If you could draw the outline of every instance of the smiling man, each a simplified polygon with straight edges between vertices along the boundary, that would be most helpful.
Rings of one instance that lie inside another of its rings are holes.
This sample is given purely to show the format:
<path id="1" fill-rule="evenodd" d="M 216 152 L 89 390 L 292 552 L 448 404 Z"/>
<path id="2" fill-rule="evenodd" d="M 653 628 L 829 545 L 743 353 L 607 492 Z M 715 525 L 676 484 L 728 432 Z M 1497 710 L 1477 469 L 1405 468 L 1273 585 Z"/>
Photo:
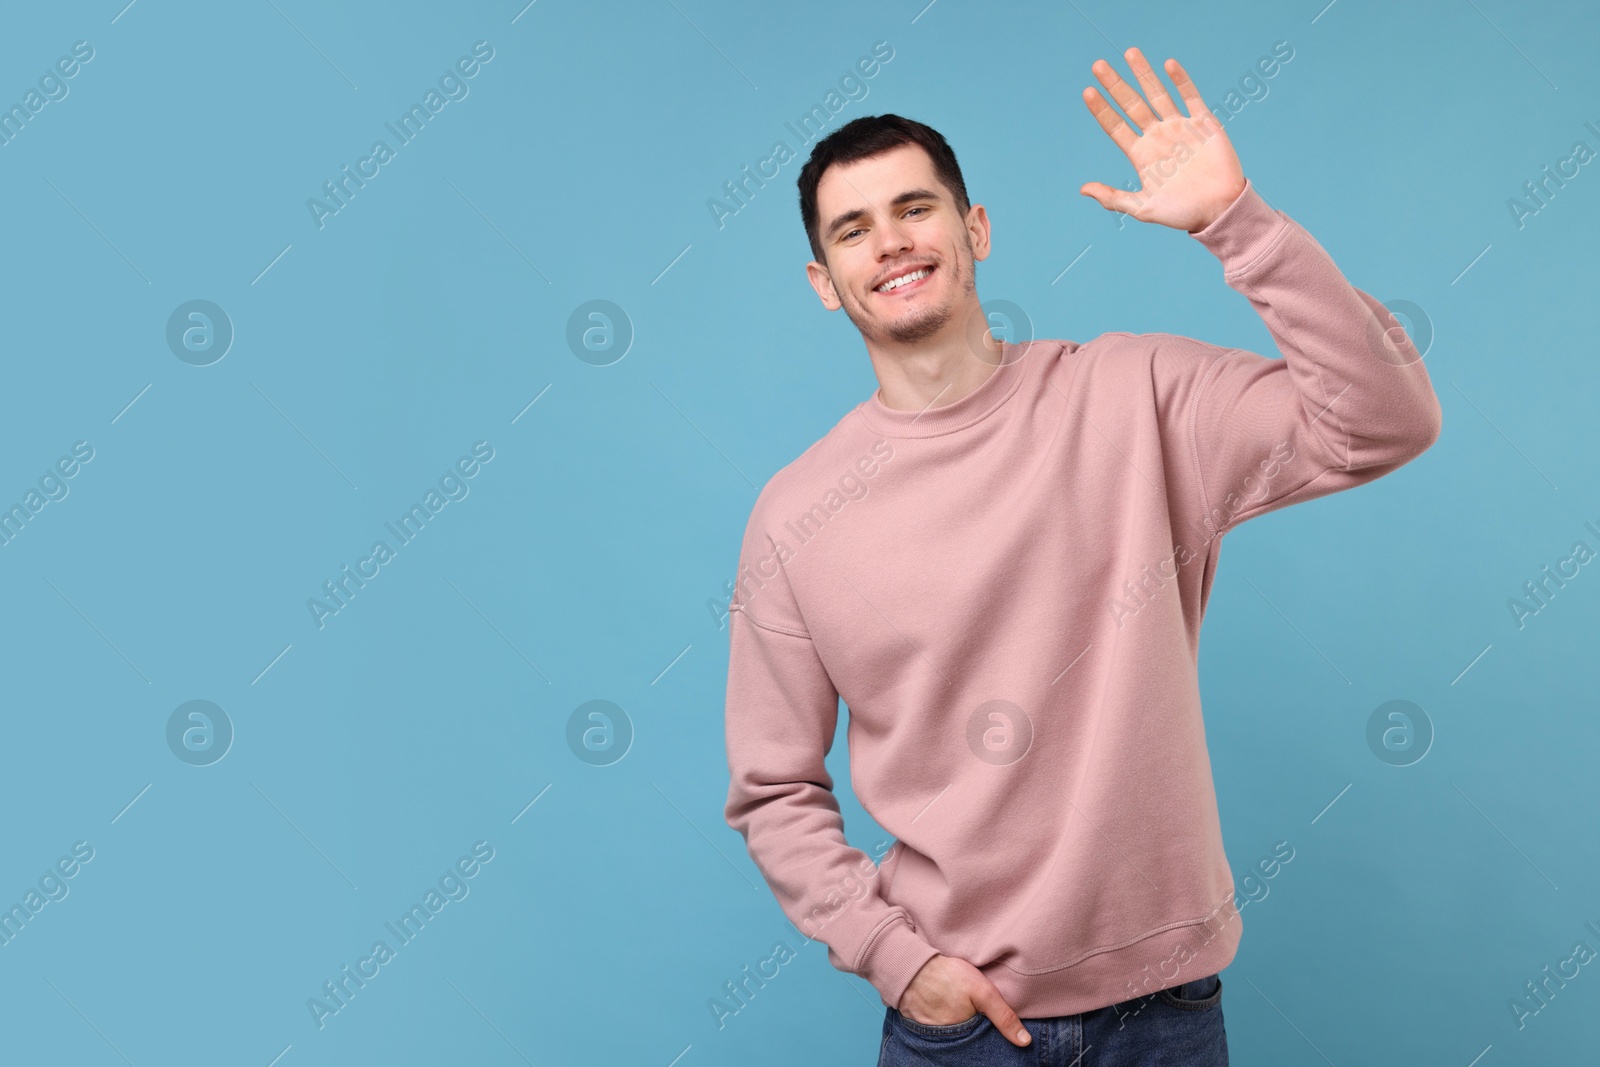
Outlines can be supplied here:
<path id="1" fill-rule="evenodd" d="M 760 491 L 745 531 L 731 616 L 726 728 L 730 781 L 725 811 L 787 915 L 806 936 L 826 943 L 831 964 L 869 980 L 886 1004 L 879 1064 L 1226 1064 L 1220 973 L 1234 958 L 1241 932 L 1206 747 L 1197 676 L 1199 633 L 1224 534 L 1250 517 L 1371 482 L 1418 456 L 1439 437 L 1442 413 L 1419 353 L 1380 301 L 1350 285 L 1318 242 L 1246 181 L 1232 146 L 1179 63 L 1166 61 L 1188 112 L 1181 113 L 1142 54 L 1127 52 L 1143 96 L 1100 60 L 1092 69 L 1128 120 L 1091 87 L 1084 101 L 1143 179 L 1137 194 L 1090 182 L 1080 190 L 1106 208 L 1188 233 L 1220 260 L 1227 283 L 1253 303 L 1283 354 L 1282 360 L 1166 333 L 1107 333 L 1088 341 L 995 339 L 976 294 L 975 265 L 990 255 L 990 219 L 969 197 L 950 145 L 930 127 L 891 114 L 856 119 L 816 144 L 799 177 L 801 213 L 814 258 L 805 269 L 824 307 L 843 310 L 861 334 L 879 387 Z M 845 700 L 852 785 L 863 807 L 898 840 L 879 865 L 848 844 L 825 762 Z"/>

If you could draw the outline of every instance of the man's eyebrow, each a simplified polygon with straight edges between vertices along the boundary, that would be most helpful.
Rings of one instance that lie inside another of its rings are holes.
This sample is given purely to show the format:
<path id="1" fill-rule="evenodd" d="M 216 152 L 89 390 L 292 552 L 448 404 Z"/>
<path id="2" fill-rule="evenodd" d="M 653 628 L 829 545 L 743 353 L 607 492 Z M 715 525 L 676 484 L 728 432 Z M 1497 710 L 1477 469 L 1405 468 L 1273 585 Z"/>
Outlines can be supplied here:
<path id="1" fill-rule="evenodd" d="M 836 216 L 824 231 L 824 237 L 830 237 L 843 226 L 866 219 L 870 214 L 863 208 L 856 208 Z M 889 203 L 892 208 L 917 200 L 938 200 L 938 194 L 926 189 L 917 188 L 900 193 Z"/>

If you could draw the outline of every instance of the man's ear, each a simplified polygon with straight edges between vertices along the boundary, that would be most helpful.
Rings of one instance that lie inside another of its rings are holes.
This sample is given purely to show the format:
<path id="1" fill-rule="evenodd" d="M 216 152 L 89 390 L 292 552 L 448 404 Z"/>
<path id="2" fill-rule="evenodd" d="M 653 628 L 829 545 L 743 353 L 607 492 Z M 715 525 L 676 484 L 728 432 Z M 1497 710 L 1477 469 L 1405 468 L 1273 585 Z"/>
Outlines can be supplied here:
<path id="1" fill-rule="evenodd" d="M 970 205 L 966 218 L 966 223 L 975 261 L 985 260 L 991 252 L 990 234 L 990 224 L 985 208 L 980 204 Z"/>
<path id="2" fill-rule="evenodd" d="M 842 304 L 837 295 L 827 268 L 814 260 L 807 263 L 806 268 L 808 280 L 816 292 L 825 308 L 831 311 L 841 308 Z"/>

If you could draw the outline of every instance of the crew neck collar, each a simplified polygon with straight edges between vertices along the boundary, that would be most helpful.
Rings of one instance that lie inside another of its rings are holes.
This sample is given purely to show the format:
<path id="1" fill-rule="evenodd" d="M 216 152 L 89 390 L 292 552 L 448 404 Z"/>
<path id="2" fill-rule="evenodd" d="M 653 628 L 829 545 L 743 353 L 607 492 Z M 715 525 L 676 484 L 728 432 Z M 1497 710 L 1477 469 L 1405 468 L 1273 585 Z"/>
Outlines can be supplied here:
<path id="1" fill-rule="evenodd" d="M 1001 341 L 1001 362 L 974 391 L 951 403 L 919 410 L 892 409 L 882 402 L 879 388 L 856 408 L 867 425 L 876 433 L 892 437 L 915 438 L 931 437 L 961 430 L 987 417 L 1015 393 L 1023 378 L 1022 361 L 1032 343 L 1020 344 Z"/>

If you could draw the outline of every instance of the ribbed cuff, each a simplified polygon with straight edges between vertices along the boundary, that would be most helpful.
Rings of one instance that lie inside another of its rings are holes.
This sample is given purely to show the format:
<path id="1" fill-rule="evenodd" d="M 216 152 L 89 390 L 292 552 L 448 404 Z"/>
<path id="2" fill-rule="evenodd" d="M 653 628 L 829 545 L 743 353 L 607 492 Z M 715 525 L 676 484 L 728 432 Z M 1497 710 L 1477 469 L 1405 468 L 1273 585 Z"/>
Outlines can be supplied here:
<path id="1" fill-rule="evenodd" d="M 1244 269 L 1271 246 L 1287 223 L 1289 218 L 1268 205 L 1247 177 L 1244 189 L 1228 207 L 1206 227 L 1189 235 L 1210 250 L 1223 264 L 1227 273 Z"/>
<path id="2" fill-rule="evenodd" d="M 887 1007 L 897 1007 L 901 996 L 924 964 L 939 953 L 917 933 L 908 921 L 896 919 L 882 932 L 856 971 L 877 989 Z"/>

